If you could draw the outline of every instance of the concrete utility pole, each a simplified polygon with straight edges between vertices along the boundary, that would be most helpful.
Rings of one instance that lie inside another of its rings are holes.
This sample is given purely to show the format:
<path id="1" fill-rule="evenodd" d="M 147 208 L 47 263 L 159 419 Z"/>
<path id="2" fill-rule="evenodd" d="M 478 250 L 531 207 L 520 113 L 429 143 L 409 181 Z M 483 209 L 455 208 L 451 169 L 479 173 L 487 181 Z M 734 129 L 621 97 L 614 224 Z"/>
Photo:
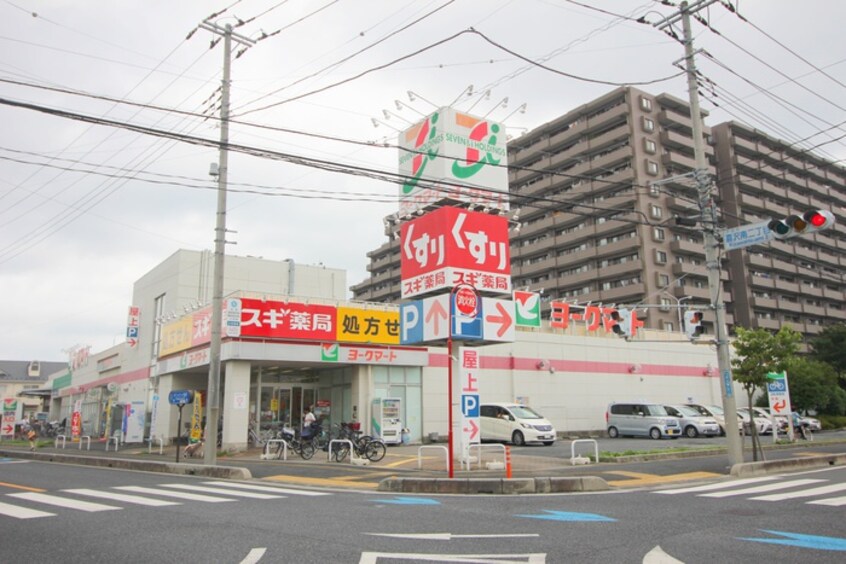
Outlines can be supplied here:
<path id="1" fill-rule="evenodd" d="M 703 137 L 703 127 L 699 103 L 690 15 L 716 2 L 718 0 L 695 0 L 690 6 L 687 1 L 680 3 L 679 11 L 654 25 L 660 30 L 681 20 L 683 28 L 683 42 L 685 50 L 685 68 L 687 76 L 694 146 L 695 165 L 696 169 L 693 174 L 697 188 L 704 239 L 708 283 L 711 297 L 711 306 L 715 314 L 715 340 L 725 422 L 724 426 L 727 440 L 728 461 L 730 466 L 744 462 L 737 416 L 736 402 L 734 398 L 728 335 L 725 322 L 725 306 L 722 293 L 721 270 L 716 233 L 717 209 L 711 196 L 712 180 L 708 168 Z"/>
<path id="2" fill-rule="evenodd" d="M 250 46 L 255 43 L 250 39 L 233 32 L 230 24 L 223 27 L 205 20 L 199 27 L 223 37 L 224 45 L 224 56 L 221 98 L 220 137 L 218 175 L 218 192 L 214 243 L 213 288 L 210 351 L 210 364 L 207 388 L 207 396 L 204 459 L 206 465 L 216 465 L 217 439 L 220 408 L 221 340 L 224 268 L 226 225 L 226 201 L 228 166 L 230 68 L 231 64 L 231 45 L 233 38 L 238 42 Z"/>

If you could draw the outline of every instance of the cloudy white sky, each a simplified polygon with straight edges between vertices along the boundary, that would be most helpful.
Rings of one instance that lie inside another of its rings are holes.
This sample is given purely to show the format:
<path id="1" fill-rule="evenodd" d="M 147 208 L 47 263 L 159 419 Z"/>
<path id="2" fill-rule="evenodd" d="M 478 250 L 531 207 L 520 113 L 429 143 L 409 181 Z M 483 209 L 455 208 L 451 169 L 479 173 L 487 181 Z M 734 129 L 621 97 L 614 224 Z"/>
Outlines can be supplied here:
<path id="1" fill-rule="evenodd" d="M 198 116 L 217 103 L 223 60 L 222 45 L 210 48 L 211 32 L 195 29 L 202 20 L 229 8 L 211 19 L 259 41 L 232 64 L 232 113 L 237 122 L 231 128 L 232 143 L 345 165 L 395 173 L 397 160 L 395 133 L 437 105 L 450 105 L 503 121 L 515 137 L 625 83 L 687 99 L 685 79 L 659 80 L 677 74 L 683 46 L 664 33 L 635 19 L 657 22 L 674 8 L 649 0 L 224 0 L 100 0 L 0 0 L 0 294 L 3 305 L 0 326 L 0 359 L 64 360 L 63 350 L 82 344 L 100 350 L 122 341 L 133 282 L 178 249 L 213 249 L 216 196 L 208 165 L 218 160 L 216 149 L 42 113 L 19 103 L 212 140 L 220 136 L 215 120 Z M 717 3 L 702 13 L 713 29 L 694 23 L 696 46 L 708 51 L 697 58 L 703 77 L 713 82 L 701 105 L 711 113 L 708 125 L 735 118 L 834 160 L 846 157 L 841 137 L 846 109 L 846 41 L 842 32 L 846 3 L 827 0 L 733 0 L 742 18 Z M 382 218 L 396 209 L 394 184 L 236 152 L 230 158 L 228 228 L 237 231 L 228 253 L 343 268 L 351 286 L 366 278 L 367 253 L 384 242 Z M 471 83 L 477 95 L 461 95 Z"/>

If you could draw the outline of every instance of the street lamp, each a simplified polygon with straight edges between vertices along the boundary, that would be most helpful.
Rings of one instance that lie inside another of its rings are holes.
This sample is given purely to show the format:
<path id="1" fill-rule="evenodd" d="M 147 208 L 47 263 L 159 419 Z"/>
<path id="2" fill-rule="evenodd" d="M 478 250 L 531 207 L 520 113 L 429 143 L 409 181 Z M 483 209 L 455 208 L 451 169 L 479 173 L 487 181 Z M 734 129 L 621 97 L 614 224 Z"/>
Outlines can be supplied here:
<path id="1" fill-rule="evenodd" d="M 664 295 L 673 299 L 676 301 L 676 307 L 678 316 L 679 330 L 684 332 L 683 323 L 683 318 L 681 308 L 681 303 L 686 300 L 693 299 L 693 296 L 688 295 L 678 298 L 672 294 L 668 292 L 664 292 Z"/>

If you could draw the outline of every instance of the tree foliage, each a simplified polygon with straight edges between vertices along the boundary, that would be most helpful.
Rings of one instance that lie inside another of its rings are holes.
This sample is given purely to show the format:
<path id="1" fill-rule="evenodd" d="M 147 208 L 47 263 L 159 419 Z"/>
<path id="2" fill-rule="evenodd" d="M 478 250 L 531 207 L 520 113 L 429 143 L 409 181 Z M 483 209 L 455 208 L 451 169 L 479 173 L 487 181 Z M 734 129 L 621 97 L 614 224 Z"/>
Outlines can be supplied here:
<path id="1" fill-rule="evenodd" d="M 825 362 L 832 366 L 841 379 L 846 378 L 846 324 L 839 324 L 826 327 L 814 338 L 809 343 L 812 357 L 820 361 Z"/>
<path id="2" fill-rule="evenodd" d="M 781 372 L 787 369 L 788 362 L 796 355 L 802 338 L 800 334 L 788 326 L 784 326 L 775 334 L 763 329 L 748 330 L 741 327 L 736 328 L 737 337 L 733 342 L 735 353 L 732 363 L 734 380 L 742 384 L 751 399 L 757 389 L 765 386 L 768 372 Z"/>
<path id="3" fill-rule="evenodd" d="M 832 399 L 833 392 L 839 391 L 837 384 L 837 375 L 833 367 L 827 363 L 816 360 L 800 357 L 796 357 L 788 361 L 787 369 L 790 397 L 793 409 L 802 412 L 809 410 L 820 412 L 826 411 Z"/>

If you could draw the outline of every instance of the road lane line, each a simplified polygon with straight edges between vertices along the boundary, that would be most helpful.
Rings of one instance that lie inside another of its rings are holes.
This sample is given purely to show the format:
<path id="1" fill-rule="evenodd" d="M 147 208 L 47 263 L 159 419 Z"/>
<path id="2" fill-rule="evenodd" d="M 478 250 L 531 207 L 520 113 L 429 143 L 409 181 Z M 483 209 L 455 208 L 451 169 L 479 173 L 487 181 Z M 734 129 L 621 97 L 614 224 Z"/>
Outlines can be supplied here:
<path id="1" fill-rule="evenodd" d="M 809 504 L 817 505 L 834 506 L 846 506 L 846 495 L 841 497 L 831 498 L 820 500 L 806 502 Z"/>
<path id="2" fill-rule="evenodd" d="M 380 486 L 378 482 L 351 482 L 347 480 L 323 478 L 306 477 L 291 475 L 275 475 L 263 478 L 264 480 L 293 483 L 304 485 L 328 487 L 339 487 L 348 488 L 352 487 L 368 489 L 376 489 Z"/>
<path id="3" fill-rule="evenodd" d="M 648 474 L 624 471 L 610 471 L 605 473 L 627 476 L 633 478 L 628 480 L 607 480 L 609 485 L 617 487 L 626 487 L 643 486 L 676 482 L 697 480 L 715 478 L 721 475 L 709 472 L 693 472 L 665 475 Z"/>
<path id="4" fill-rule="evenodd" d="M 22 493 L 7 494 L 11 497 L 72 509 L 90 512 L 94 512 L 114 510 L 120 510 L 120 507 L 113 506 L 65 498 L 41 493 L 28 492 Z"/>
<path id="5" fill-rule="evenodd" d="M 693 493 L 720 489 L 731 488 L 744 485 L 771 481 L 778 478 L 777 477 L 767 477 L 740 479 L 727 482 L 722 482 L 676 489 L 658 491 L 654 493 L 669 495 L 688 493 Z"/>
<path id="6" fill-rule="evenodd" d="M 153 488 L 138 486 L 121 486 L 115 488 L 120 490 L 169 497 L 174 497 L 179 499 L 215 503 L 236 501 L 232 499 L 199 494 L 194 494 L 186 492 L 182 492 L 157 488 Z"/>
<path id="7" fill-rule="evenodd" d="M 25 519 L 55 516 L 55 514 L 13 505 L 0 502 L 0 515 L 3 515 L 19 519 Z"/>
<path id="8" fill-rule="evenodd" d="M 63 491 L 75 494 L 84 495 L 105 499 L 155 507 L 175 505 L 180 505 L 180 503 L 143 497 L 115 492 L 86 489 L 69 489 Z"/>
<path id="9" fill-rule="evenodd" d="M 175 483 L 176 484 L 159 484 L 163 487 L 196 492 L 200 492 L 230 496 L 243 497 L 257 499 L 277 499 L 285 497 L 280 495 L 273 495 L 247 491 L 238 491 L 230 489 L 217 488 Z"/>
<path id="10" fill-rule="evenodd" d="M 846 484 L 833 484 L 831 485 L 823 486 L 799 491 L 768 495 L 750 498 L 754 500 L 777 501 L 788 499 L 793 499 L 803 497 L 809 497 L 837 492 L 846 490 Z"/>
<path id="11" fill-rule="evenodd" d="M 14 489 L 18 489 L 28 491 L 43 493 L 47 491 L 46 489 L 37 488 L 4 482 L 0 482 L 0 487 L 6 487 Z"/>
<path id="12" fill-rule="evenodd" d="M 702 494 L 698 497 L 720 498 L 760 493 L 801 486 L 826 481 L 817 479 L 801 479 L 789 481 L 780 482 L 735 490 Z"/>
<path id="13" fill-rule="evenodd" d="M 307 490 L 300 490 L 288 488 L 283 488 L 271 486 L 265 486 L 249 484 L 209 481 L 211 482 L 203 482 L 208 485 L 212 485 L 247 489 L 252 490 L 270 492 L 283 494 L 287 494 L 307 496 L 320 496 L 331 495 L 329 492 L 318 492 Z"/>

